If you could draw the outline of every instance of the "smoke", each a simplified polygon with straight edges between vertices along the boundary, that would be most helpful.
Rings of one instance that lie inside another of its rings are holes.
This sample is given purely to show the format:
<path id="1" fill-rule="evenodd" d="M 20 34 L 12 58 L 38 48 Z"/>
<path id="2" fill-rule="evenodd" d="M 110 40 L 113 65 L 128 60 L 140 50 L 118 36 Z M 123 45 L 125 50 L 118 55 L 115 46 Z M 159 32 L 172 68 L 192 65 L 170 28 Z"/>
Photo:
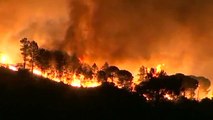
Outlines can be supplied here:
<path id="1" fill-rule="evenodd" d="M 58 42 L 64 39 L 67 24 L 69 19 L 67 0 L 45 0 L 41 1 L 33 0 L 23 0 L 19 1 L 15 0 L 0 0 L 0 34 L 1 38 L 0 43 L 0 51 L 10 55 L 10 58 L 15 62 L 20 61 L 20 50 L 19 52 L 20 45 L 19 41 L 23 38 L 26 37 L 32 40 L 36 40 L 42 46 L 50 49 L 55 47 L 55 42 Z"/>
<path id="2" fill-rule="evenodd" d="M 166 66 L 165 70 L 171 73 L 179 72 L 183 72 L 187 74 L 195 74 L 204 75 L 210 78 L 213 78 L 211 71 L 213 70 L 213 56 L 212 52 L 213 36 L 213 0 L 125 0 L 45 0 L 41 1 L 33 0 L 23 0 L 19 2 L 15 0 L 0 0 L 0 18 L 1 22 L 0 29 L 0 35 L 3 36 L 1 42 L 1 46 L 9 46 L 7 42 L 12 42 L 18 46 L 19 39 L 25 37 L 36 40 L 42 47 L 62 49 L 70 53 L 75 53 L 84 59 L 89 62 L 98 62 L 100 65 L 107 61 L 111 64 L 119 65 L 119 67 L 133 71 L 137 71 L 140 65 L 152 66 L 163 62 Z"/>
<path id="3" fill-rule="evenodd" d="M 81 56 L 86 56 L 88 61 L 109 61 L 110 63 L 117 64 L 130 68 L 135 68 L 142 64 L 151 65 L 155 65 L 159 63 L 165 63 L 169 72 L 183 72 L 192 74 L 203 74 L 213 78 L 210 72 L 213 69 L 212 58 L 213 60 L 212 51 L 213 26 L 212 20 L 213 18 L 213 1 L 209 0 L 149 0 L 71 0 L 70 5 L 70 24 L 66 34 L 66 38 L 60 48 L 76 53 Z"/>

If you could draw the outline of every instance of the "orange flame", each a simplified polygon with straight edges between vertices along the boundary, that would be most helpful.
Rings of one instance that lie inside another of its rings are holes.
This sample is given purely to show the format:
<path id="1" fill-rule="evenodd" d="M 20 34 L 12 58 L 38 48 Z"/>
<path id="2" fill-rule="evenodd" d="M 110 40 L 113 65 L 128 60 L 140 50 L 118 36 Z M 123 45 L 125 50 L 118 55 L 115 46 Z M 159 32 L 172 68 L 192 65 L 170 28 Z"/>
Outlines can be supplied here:
<path id="1" fill-rule="evenodd" d="M 58 73 L 53 72 L 50 70 L 46 73 L 43 73 L 42 71 L 35 67 L 34 71 L 33 69 L 33 74 L 47 78 L 48 78 L 56 82 L 62 82 L 65 84 L 70 85 L 74 87 L 83 87 L 87 88 L 100 86 L 103 83 L 99 81 L 98 81 L 96 77 L 94 75 L 92 79 L 88 79 L 84 77 L 86 76 L 79 74 L 80 75 L 72 74 L 62 75 L 62 77 L 58 77 L 57 74 Z M 2 54 L 1 52 L 0 57 L 0 66 L 2 66 L 7 68 L 13 71 L 18 71 L 18 67 L 14 66 L 16 65 L 11 64 L 11 62 L 9 58 L 6 54 Z M 153 77 L 159 77 L 159 75 L 162 71 L 163 70 L 162 67 L 166 66 L 163 64 L 158 64 L 154 69 Z M 138 75 L 134 75 L 134 78 L 132 82 L 132 92 L 136 91 L 134 90 L 135 86 L 141 83 L 142 81 Z M 201 100 L 204 98 L 212 98 L 213 96 L 213 91 L 210 89 L 207 95 L 199 95 L 202 97 L 197 98 L 197 100 Z M 122 88 L 125 86 L 121 84 L 120 84 L 116 77 L 113 81 L 112 80 L 108 78 L 108 82 L 113 82 L 118 88 Z M 175 97 L 170 94 L 166 93 L 163 97 L 168 100 L 175 100 Z M 148 95 L 144 94 L 143 95 L 147 100 L 151 100 L 151 99 Z M 148 73 L 152 72 L 151 69 L 152 68 L 146 68 L 146 73 Z M 199 91 L 200 87 L 198 85 L 197 91 Z M 51 72 L 51 74 L 47 73 L 50 72 Z"/>
<path id="2" fill-rule="evenodd" d="M 9 65 L 9 69 L 13 71 L 18 71 L 18 68 L 12 65 Z"/>

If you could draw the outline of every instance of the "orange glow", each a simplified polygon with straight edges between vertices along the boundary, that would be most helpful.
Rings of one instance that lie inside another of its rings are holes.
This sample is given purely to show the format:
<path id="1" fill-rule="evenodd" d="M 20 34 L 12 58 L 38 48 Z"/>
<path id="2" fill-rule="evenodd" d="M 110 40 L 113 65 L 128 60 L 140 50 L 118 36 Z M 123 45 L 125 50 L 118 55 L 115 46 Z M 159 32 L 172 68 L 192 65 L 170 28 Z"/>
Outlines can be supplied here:
<path id="1" fill-rule="evenodd" d="M 158 73 L 160 73 L 162 71 L 162 67 L 166 66 L 163 64 L 159 64 L 158 66 L 157 64 L 156 71 Z"/>
<path id="2" fill-rule="evenodd" d="M 199 84 L 195 92 L 195 96 L 198 101 L 203 100 L 201 99 L 207 98 L 212 99 L 213 97 L 213 92 L 211 87 L 206 91 L 204 91 L 204 90 Z"/>
<path id="3" fill-rule="evenodd" d="M 72 78 L 72 80 L 71 85 L 77 87 L 87 87 L 85 88 L 90 87 L 96 87 L 101 85 L 101 82 L 98 82 L 97 79 L 92 78 L 94 79 L 87 79 L 82 75 L 76 75 L 74 74 Z"/>
<path id="4" fill-rule="evenodd" d="M 212 99 L 213 97 L 213 92 L 211 88 L 207 95 L 207 99 L 208 98 Z"/>
<path id="5" fill-rule="evenodd" d="M 9 64 L 10 63 L 9 58 L 6 54 L 0 54 L 0 58 L 1 64 Z"/>
<path id="6" fill-rule="evenodd" d="M 33 72 L 33 74 L 38 75 L 42 75 L 42 72 L 36 69 L 34 69 Z"/>
<path id="7" fill-rule="evenodd" d="M 87 88 L 92 87 L 96 87 L 101 85 L 101 82 L 99 82 L 95 79 L 87 79 L 82 75 L 76 75 L 76 74 L 64 76 L 60 78 L 53 76 L 49 75 L 49 76 L 42 74 L 42 72 L 38 70 L 34 70 L 33 73 L 37 75 L 41 75 L 42 76 L 50 79 L 57 82 L 63 82 L 65 84 L 72 85 L 70 86 L 77 87 L 83 87 Z M 72 79 L 69 79 L 70 78 Z"/>
<path id="8" fill-rule="evenodd" d="M 92 87 L 96 87 L 101 85 L 101 82 L 99 82 L 95 79 L 87 79 L 82 75 L 78 75 L 74 74 L 70 75 L 65 75 L 60 78 L 58 77 L 56 77 L 56 73 L 52 73 L 55 75 L 50 75 L 44 74 L 40 71 L 36 69 L 32 72 L 36 75 L 40 75 L 46 78 L 48 78 L 54 81 L 59 82 L 63 82 L 65 84 L 72 85 L 70 86 L 77 87 L 87 87 L 85 88 L 89 87 L 87 88 Z"/>
<path id="9" fill-rule="evenodd" d="M 72 86 L 77 87 L 81 87 L 81 81 L 77 79 L 73 79 L 73 81 L 71 83 Z"/>
<path id="10" fill-rule="evenodd" d="M 9 65 L 9 69 L 13 71 L 18 71 L 18 68 L 12 65 Z"/>
<path id="11" fill-rule="evenodd" d="M 152 73 L 153 77 L 159 77 L 160 74 L 163 70 L 163 66 L 164 68 L 165 64 L 158 64 L 157 66 L 153 68 L 154 70 L 154 72 Z M 144 79 L 140 79 L 140 75 L 135 73 L 133 75 L 134 77 L 132 82 L 136 85 L 139 85 L 142 81 Z M 145 68 L 145 72 L 144 70 L 145 74 L 152 72 L 151 70 L 151 68 Z"/>
<path id="12" fill-rule="evenodd" d="M 59 77 L 59 74 L 55 72 L 50 69 L 45 72 L 40 71 L 36 65 L 34 71 L 33 69 L 33 74 L 38 75 L 43 77 L 48 78 L 56 82 L 62 82 L 65 84 L 70 85 L 74 87 L 79 87 L 90 88 L 99 86 L 103 83 L 99 81 L 98 81 L 96 77 L 94 75 L 91 79 L 85 78 L 85 76 L 81 74 L 69 73 L 63 74 L 63 75 Z M 11 64 L 10 65 L 10 60 L 8 56 L 5 54 L 1 54 L 0 57 L 0 62 L 1 66 L 5 67 L 13 71 L 18 71 L 18 69 L 15 65 Z M 152 72 L 153 76 L 154 77 L 159 77 L 160 73 L 164 70 L 162 69 L 165 65 L 163 64 L 158 64 L 157 66 L 153 68 L 155 70 L 153 71 L 150 69 L 152 68 L 145 68 L 145 73 L 149 73 Z M 201 100 L 204 98 L 211 98 L 213 97 L 212 94 L 213 93 L 211 89 L 210 89 L 208 93 L 206 94 L 201 93 L 202 88 L 199 87 L 201 86 L 198 86 L 195 97 L 197 100 Z M 134 77 L 132 81 L 132 86 L 131 84 L 132 90 L 130 91 L 134 92 L 135 90 L 135 86 L 141 83 L 143 81 L 139 78 L 141 77 L 137 74 L 133 74 Z M 115 77 L 112 81 L 112 79 L 108 78 L 107 82 L 113 82 L 117 88 L 122 88 L 126 85 L 120 83 L 118 79 L 118 78 Z M 168 100 L 175 100 L 175 97 L 171 94 L 166 93 L 163 97 Z M 152 100 L 151 96 L 144 94 L 142 95 L 148 100 Z M 190 99 L 190 94 L 189 96 L 187 90 L 185 96 Z"/>
<path id="13" fill-rule="evenodd" d="M 133 74 L 134 78 L 133 76 L 133 81 L 131 82 L 135 83 L 131 85 L 134 86 L 133 89 L 135 86 L 136 85 L 137 85 L 141 83 L 143 81 L 140 80 L 140 76 L 137 74 Z"/>
<path id="14" fill-rule="evenodd" d="M 167 93 L 167 94 L 164 95 L 164 98 L 168 100 L 174 100 L 174 99 L 171 95 Z"/>

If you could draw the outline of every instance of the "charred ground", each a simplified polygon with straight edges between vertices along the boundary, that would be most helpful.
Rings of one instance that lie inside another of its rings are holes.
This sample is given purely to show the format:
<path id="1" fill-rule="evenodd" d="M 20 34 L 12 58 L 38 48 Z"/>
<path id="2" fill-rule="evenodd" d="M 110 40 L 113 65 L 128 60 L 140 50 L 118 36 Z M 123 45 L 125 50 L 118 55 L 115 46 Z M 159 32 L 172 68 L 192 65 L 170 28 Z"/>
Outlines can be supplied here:
<path id="1" fill-rule="evenodd" d="M 99 87 L 93 88 L 76 88 L 66 85 L 62 83 L 57 83 L 41 77 L 35 76 L 28 72 L 20 69 L 17 73 L 4 68 L 0 68 L 0 118 L 30 118 L 35 117 L 52 119 L 50 118 L 67 119 L 77 118 L 80 119 L 122 119 L 129 118 L 152 119 L 158 118 L 159 119 L 170 119 L 174 118 L 183 119 L 208 119 L 212 117 L 213 107 L 213 100 L 207 99 L 203 99 L 200 103 L 194 100 L 190 100 L 183 98 L 176 102 L 172 101 L 158 101 L 146 102 L 145 98 L 135 93 L 131 93 L 124 89 L 119 89 L 115 87 L 109 83 L 105 83 Z"/>

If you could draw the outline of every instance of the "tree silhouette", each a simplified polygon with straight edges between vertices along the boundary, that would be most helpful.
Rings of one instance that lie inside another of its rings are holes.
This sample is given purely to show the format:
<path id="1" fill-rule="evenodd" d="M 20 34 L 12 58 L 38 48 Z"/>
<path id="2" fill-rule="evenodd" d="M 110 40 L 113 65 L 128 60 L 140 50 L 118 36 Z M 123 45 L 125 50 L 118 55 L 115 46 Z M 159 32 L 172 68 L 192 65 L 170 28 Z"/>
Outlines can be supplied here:
<path id="1" fill-rule="evenodd" d="M 105 70 L 104 71 L 109 67 L 109 65 L 106 61 L 103 66 L 102 65 L 101 70 Z"/>
<path id="2" fill-rule="evenodd" d="M 38 50 L 38 55 L 36 57 L 36 61 L 35 59 L 36 64 L 41 70 L 44 74 L 45 72 L 50 66 L 51 56 L 51 52 L 45 49 L 41 48 Z"/>
<path id="3" fill-rule="evenodd" d="M 198 81 L 188 76 L 186 76 L 182 74 L 174 74 L 176 75 L 158 77 L 154 77 L 146 81 L 141 82 L 136 88 L 136 91 L 140 93 L 141 94 L 145 94 L 145 95 L 150 97 L 153 100 L 157 100 L 157 101 L 165 98 L 163 96 L 168 93 L 172 95 L 179 96 L 185 96 L 185 93 L 186 92 L 190 93 L 189 94 L 189 97 L 192 98 L 194 97 L 194 92 L 197 87 Z M 184 93 L 184 94 L 180 94 L 183 93 Z"/>
<path id="4" fill-rule="evenodd" d="M 35 41 L 31 41 L 30 43 L 29 50 L 30 60 L 31 66 L 31 70 L 33 73 L 34 65 L 35 61 L 38 54 L 38 49 L 39 49 L 38 45 Z"/>
<path id="5" fill-rule="evenodd" d="M 24 38 L 20 40 L 21 46 L 21 48 L 20 49 L 23 60 L 23 67 L 25 70 L 26 66 L 28 59 L 29 54 L 30 50 L 29 52 L 30 45 L 30 41 L 26 38 Z"/>
<path id="6" fill-rule="evenodd" d="M 139 69 L 139 75 L 138 73 L 139 77 L 139 81 L 143 81 L 148 79 L 147 76 L 147 68 L 145 66 L 141 66 Z"/>
<path id="7" fill-rule="evenodd" d="M 117 73 L 118 81 L 119 79 L 119 84 L 123 86 L 125 88 L 126 88 L 130 89 L 131 87 L 132 82 L 133 78 L 132 74 L 128 71 L 126 70 L 119 70 Z"/>
<path id="8" fill-rule="evenodd" d="M 85 75 L 83 76 L 87 79 L 92 79 L 93 77 L 93 73 L 94 75 L 92 68 L 92 67 L 87 64 L 85 64 L 85 63 L 81 65 L 78 69 L 76 73 L 76 74 L 80 74 Z"/>
<path id="9" fill-rule="evenodd" d="M 97 73 L 98 69 L 98 67 L 96 63 L 95 62 L 92 66 L 93 73 Z"/>
<path id="10" fill-rule="evenodd" d="M 68 54 L 62 51 L 56 50 L 57 51 L 53 51 L 52 53 L 55 64 L 55 66 L 54 66 L 57 72 L 58 77 L 61 78 L 63 74 L 63 70 L 64 71 L 67 64 L 67 63 L 69 56 Z"/>
<path id="11" fill-rule="evenodd" d="M 210 80 L 202 76 L 189 76 L 197 80 L 199 84 L 198 92 L 197 97 L 198 98 L 202 97 L 206 97 L 207 93 L 208 94 L 210 86 L 211 86 L 211 84 Z"/>
<path id="12" fill-rule="evenodd" d="M 69 63 L 69 67 L 71 68 L 69 68 L 71 72 L 71 73 L 75 73 L 77 70 L 81 65 L 81 61 L 79 59 L 76 54 L 74 54 L 70 56 Z"/>
<path id="13" fill-rule="evenodd" d="M 155 77 L 156 72 L 155 68 L 151 68 L 149 72 L 147 72 L 147 79 L 151 79 Z"/>
<path id="14" fill-rule="evenodd" d="M 107 77 L 109 77 L 110 78 L 113 83 L 114 81 L 114 77 L 118 76 L 117 75 L 118 70 L 119 72 L 119 68 L 115 66 L 110 66 L 105 69 L 105 70 Z"/>
<path id="15" fill-rule="evenodd" d="M 97 72 L 97 77 L 98 81 L 107 82 L 107 76 L 105 71 L 101 70 Z"/>

